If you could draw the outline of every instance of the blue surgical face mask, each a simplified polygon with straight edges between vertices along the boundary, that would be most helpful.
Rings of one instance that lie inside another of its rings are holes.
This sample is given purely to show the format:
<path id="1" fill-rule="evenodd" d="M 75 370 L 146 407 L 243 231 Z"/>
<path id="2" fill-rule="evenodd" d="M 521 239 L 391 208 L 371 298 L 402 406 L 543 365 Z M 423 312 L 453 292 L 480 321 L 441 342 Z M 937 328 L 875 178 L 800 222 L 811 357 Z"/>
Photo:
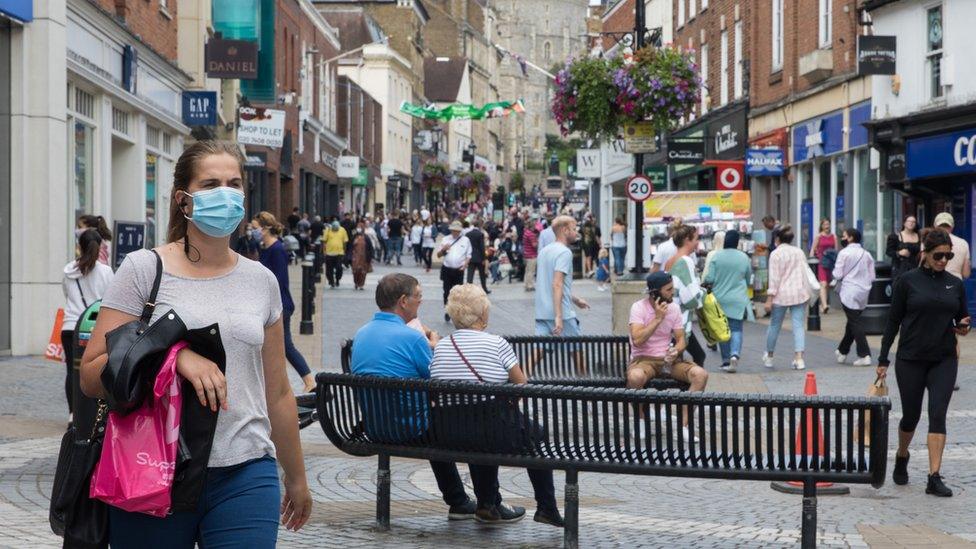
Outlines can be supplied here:
<path id="1" fill-rule="evenodd" d="M 251 238 L 256 241 L 259 241 L 263 239 L 263 233 L 261 229 L 252 229 L 251 234 Z"/>
<path id="2" fill-rule="evenodd" d="M 193 200 L 193 216 L 184 216 L 204 233 L 212 237 L 219 238 L 227 237 L 239 227 L 244 215 L 244 192 L 228 187 L 218 187 L 192 194 L 183 192 Z"/>

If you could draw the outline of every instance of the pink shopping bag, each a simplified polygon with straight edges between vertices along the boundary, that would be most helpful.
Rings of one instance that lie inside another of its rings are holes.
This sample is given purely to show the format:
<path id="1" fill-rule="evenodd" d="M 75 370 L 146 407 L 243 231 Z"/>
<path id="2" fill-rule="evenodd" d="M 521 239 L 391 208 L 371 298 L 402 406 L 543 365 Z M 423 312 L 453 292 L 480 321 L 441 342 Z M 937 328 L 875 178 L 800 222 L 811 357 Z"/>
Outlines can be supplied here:
<path id="1" fill-rule="evenodd" d="M 129 512 L 139 512 L 164 518 L 171 508 L 171 493 L 176 463 L 182 399 L 180 378 L 175 370 L 177 353 L 188 345 L 181 341 L 170 349 L 155 380 L 153 398 L 149 398 L 136 410 L 125 416 L 110 411 L 100 458 L 93 472 L 89 496 Z"/>

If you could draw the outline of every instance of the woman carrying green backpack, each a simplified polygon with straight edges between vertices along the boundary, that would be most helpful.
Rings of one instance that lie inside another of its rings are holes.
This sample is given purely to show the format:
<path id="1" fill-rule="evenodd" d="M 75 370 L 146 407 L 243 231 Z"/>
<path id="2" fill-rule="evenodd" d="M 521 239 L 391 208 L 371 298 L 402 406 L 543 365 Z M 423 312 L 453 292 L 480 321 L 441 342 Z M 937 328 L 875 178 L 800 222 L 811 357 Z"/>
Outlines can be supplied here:
<path id="1" fill-rule="evenodd" d="M 740 234 L 737 230 L 729 230 L 725 236 L 724 247 L 714 255 L 704 281 L 705 286 L 711 286 L 712 291 L 727 319 L 731 337 L 728 341 L 719 343 L 722 359 L 722 370 L 731 373 L 736 372 L 742 346 L 744 320 L 754 321 L 754 317 L 748 294 L 748 288 L 753 276 L 751 262 L 748 255 L 738 249 Z"/>

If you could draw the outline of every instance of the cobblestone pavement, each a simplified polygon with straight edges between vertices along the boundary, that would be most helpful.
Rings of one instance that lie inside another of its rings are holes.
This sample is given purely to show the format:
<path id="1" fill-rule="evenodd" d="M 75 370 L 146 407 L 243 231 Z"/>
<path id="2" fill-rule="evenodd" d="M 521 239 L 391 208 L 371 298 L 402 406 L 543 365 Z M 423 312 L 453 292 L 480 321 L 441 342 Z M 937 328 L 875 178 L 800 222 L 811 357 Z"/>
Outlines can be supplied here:
<path id="1" fill-rule="evenodd" d="M 800 499 L 771 490 L 768 483 L 595 474 L 581 474 L 581 547 L 793 547 L 799 545 Z M 502 528 L 484 528 L 472 522 L 449 522 L 432 474 L 425 461 L 393 459 L 392 531 L 385 533 L 373 531 L 375 459 L 350 457 L 333 448 L 316 425 L 301 432 L 309 477 L 316 505 L 310 524 L 299 533 L 281 532 L 281 547 L 459 547 L 558 547 L 561 543 L 561 531 L 528 520 Z M 819 544 L 825 547 L 976 546 L 976 404 L 976 353 L 960 371 L 961 391 L 954 396 L 949 415 L 949 440 L 943 472 L 957 496 L 943 501 L 924 495 L 925 443 L 915 443 L 909 486 L 886 485 L 880 489 L 852 485 L 850 495 L 819 498 Z M 16 358 L 0 360 L 0 547 L 60 547 L 47 525 L 47 509 L 58 444 L 66 419 L 62 390 L 63 366 L 35 358 Z M 392 270 L 382 267 L 368 277 L 367 292 L 353 292 L 347 278 L 343 287 L 333 290 L 319 288 L 320 307 L 315 329 L 322 345 L 320 351 L 308 336 L 299 343 L 313 357 L 317 349 L 325 361 L 315 369 L 338 370 L 338 341 L 351 336 L 375 311 L 372 292 L 379 277 Z M 758 360 L 765 342 L 765 326 L 748 325 L 741 373 L 731 375 L 714 372 L 718 357 L 709 355 L 712 389 L 800 393 L 805 374 L 787 369 L 792 338 L 784 332 L 776 354 L 782 361 L 770 372 Z M 807 369 L 816 373 L 821 395 L 862 395 L 873 378 L 873 369 L 838 365 L 832 361 L 834 342 L 815 335 L 807 335 Z M 518 284 L 493 286 L 491 331 L 497 333 L 532 333 L 531 299 Z M 575 290 L 594 306 L 581 314 L 585 334 L 610 333 L 610 298 L 589 281 L 577 281 Z M 426 274 L 411 266 L 402 269 L 420 277 L 425 294 L 421 320 L 443 334 L 448 331 L 440 304 L 440 284 L 435 272 Z M 500 482 L 505 500 L 534 511 L 531 486 L 523 469 L 501 468 Z M 895 394 L 892 435 L 901 409 Z M 562 496 L 563 473 L 556 472 L 557 495 Z"/>

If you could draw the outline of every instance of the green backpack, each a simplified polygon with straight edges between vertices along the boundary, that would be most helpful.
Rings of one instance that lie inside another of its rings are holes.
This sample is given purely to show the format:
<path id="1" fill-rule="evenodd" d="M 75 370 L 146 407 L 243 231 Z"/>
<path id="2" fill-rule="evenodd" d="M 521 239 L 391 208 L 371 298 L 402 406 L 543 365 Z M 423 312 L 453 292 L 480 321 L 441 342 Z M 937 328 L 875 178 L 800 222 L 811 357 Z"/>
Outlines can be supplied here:
<path id="1" fill-rule="evenodd" d="M 704 297 L 702 307 L 697 310 L 700 328 L 708 344 L 711 345 L 728 342 L 731 338 L 731 334 L 727 318 L 724 313 L 718 301 L 713 294 L 709 290 Z"/>

